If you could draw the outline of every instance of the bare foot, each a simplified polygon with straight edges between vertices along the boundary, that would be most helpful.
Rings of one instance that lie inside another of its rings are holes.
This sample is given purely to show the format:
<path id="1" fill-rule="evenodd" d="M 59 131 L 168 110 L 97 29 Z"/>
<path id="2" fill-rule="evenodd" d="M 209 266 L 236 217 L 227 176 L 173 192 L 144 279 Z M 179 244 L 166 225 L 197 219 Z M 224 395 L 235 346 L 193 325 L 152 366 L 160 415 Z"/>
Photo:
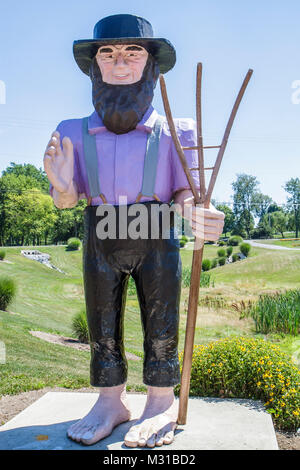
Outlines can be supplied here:
<path id="1" fill-rule="evenodd" d="M 145 446 L 150 447 L 161 446 L 164 444 L 171 444 L 174 439 L 174 432 L 177 426 L 178 406 L 174 396 L 173 389 L 172 387 L 148 387 L 148 393 L 146 405 L 143 413 L 139 420 L 130 428 L 124 439 L 124 444 L 129 447 Z"/>
<path id="2" fill-rule="evenodd" d="M 98 400 L 88 414 L 69 428 L 67 432 L 68 437 L 78 442 L 82 442 L 83 444 L 90 445 L 95 443 L 111 434 L 112 430 L 118 425 L 130 419 L 130 413 L 126 396 L 126 385 L 124 384 L 119 386 L 101 388 Z"/>

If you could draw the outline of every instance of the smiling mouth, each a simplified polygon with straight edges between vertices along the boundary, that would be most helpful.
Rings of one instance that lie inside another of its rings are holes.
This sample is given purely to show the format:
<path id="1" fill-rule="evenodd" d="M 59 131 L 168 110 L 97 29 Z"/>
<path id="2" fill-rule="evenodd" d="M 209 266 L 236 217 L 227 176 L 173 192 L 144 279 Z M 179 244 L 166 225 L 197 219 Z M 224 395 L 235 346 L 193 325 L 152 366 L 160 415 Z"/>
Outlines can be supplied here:
<path id="1" fill-rule="evenodd" d="M 124 79 L 129 77 L 129 74 L 120 74 L 118 75 L 114 75 L 115 78 L 120 79 Z"/>

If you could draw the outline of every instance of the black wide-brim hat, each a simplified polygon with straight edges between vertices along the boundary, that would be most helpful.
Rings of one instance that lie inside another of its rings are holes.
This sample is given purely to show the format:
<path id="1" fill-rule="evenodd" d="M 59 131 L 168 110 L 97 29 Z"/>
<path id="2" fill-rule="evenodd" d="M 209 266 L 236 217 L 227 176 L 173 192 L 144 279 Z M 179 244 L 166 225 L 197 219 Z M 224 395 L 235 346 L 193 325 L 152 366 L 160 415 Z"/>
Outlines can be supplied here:
<path id="1" fill-rule="evenodd" d="M 152 55 L 159 65 L 160 73 L 165 73 L 172 69 L 176 61 L 176 53 L 172 44 L 166 39 L 153 37 L 153 30 L 151 24 L 143 18 L 137 16 L 126 14 L 119 14 L 106 17 L 102 19 L 94 26 L 93 39 L 79 40 L 73 42 L 73 51 L 75 59 L 79 67 L 85 74 L 89 75 L 90 65 L 97 52 L 99 47 L 106 44 L 137 44 L 142 46 Z"/>

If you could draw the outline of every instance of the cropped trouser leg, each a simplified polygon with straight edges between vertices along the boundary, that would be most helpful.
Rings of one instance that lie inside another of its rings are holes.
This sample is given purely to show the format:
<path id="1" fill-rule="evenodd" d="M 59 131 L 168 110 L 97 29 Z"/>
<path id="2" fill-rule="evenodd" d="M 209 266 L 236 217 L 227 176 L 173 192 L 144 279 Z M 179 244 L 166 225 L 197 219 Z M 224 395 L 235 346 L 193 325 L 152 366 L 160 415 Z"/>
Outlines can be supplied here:
<path id="1" fill-rule="evenodd" d="M 91 350 L 90 373 L 90 382 L 92 386 L 110 387 L 125 383 L 127 379 L 127 362 L 125 354 L 123 339 L 123 322 L 127 288 L 129 274 L 122 272 L 106 260 L 105 251 L 101 247 L 102 241 L 97 239 L 94 214 L 94 210 L 90 209 L 85 212 L 85 234 L 83 246 L 83 270 L 86 310 Z"/>
<path id="2" fill-rule="evenodd" d="M 169 387 L 180 383 L 180 372 L 177 347 L 178 343 L 179 311 L 181 279 L 181 262 L 179 250 L 167 250 L 164 246 L 160 249 L 149 251 L 143 260 L 132 273 L 135 280 L 140 307 L 144 336 L 144 355 L 143 382 L 147 385 L 161 387 Z M 170 242 L 160 241 L 159 247 Z"/>
<path id="3" fill-rule="evenodd" d="M 123 332 L 124 314 L 128 279 L 131 274 L 136 284 L 141 313 L 144 336 L 144 361 L 143 380 L 146 385 L 168 387 L 176 385 L 180 381 L 179 362 L 177 353 L 181 272 L 181 261 L 179 252 L 178 241 L 161 239 L 153 240 L 99 240 L 96 235 L 96 208 L 88 207 L 85 211 L 84 221 L 85 227 L 83 247 L 83 271 L 87 317 L 91 348 L 91 362 L 90 369 L 91 385 L 102 387 L 116 386 L 126 382 L 127 376 L 127 363 L 124 349 Z"/>

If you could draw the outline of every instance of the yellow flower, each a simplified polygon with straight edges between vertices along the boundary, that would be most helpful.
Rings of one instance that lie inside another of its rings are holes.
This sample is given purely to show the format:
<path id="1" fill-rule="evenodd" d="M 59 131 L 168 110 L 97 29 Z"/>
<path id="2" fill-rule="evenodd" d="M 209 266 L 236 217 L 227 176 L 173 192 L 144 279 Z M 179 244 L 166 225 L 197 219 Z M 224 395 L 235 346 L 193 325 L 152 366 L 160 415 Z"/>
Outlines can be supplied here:
<path id="1" fill-rule="evenodd" d="M 257 382 L 257 383 L 258 388 L 261 384 L 261 382 Z"/>
<path id="2" fill-rule="evenodd" d="M 211 369 L 208 369 L 207 372 L 210 373 L 211 371 Z"/>
<path id="3" fill-rule="evenodd" d="M 299 412 L 297 411 L 293 411 L 293 414 L 296 416 L 300 415 L 299 414 Z"/>

